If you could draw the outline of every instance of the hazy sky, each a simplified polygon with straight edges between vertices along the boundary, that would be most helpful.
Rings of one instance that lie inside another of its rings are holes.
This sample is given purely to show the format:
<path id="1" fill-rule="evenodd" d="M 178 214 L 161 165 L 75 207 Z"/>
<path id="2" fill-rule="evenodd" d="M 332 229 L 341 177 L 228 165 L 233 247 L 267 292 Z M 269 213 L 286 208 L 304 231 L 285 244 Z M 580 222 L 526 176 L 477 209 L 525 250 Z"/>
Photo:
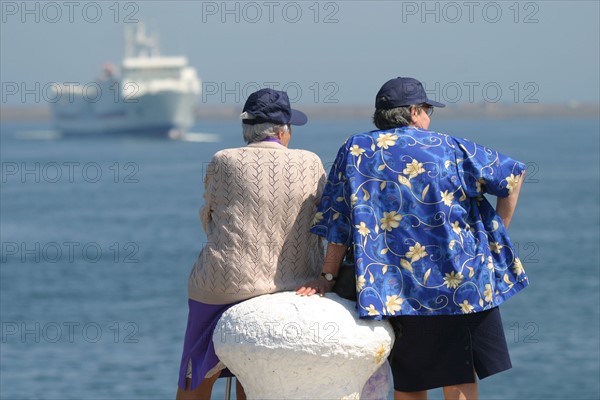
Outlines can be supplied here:
<path id="1" fill-rule="evenodd" d="M 370 104 L 382 82 L 397 76 L 412 76 L 424 82 L 431 97 L 450 103 L 486 102 L 519 103 L 530 102 L 599 101 L 600 1 L 588 1 L 459 1 L 455 2 L 419 1 L 259 1 L 255 2 L 147 1 L 116 2 L 110 1 L 85 2 L 73 1 L 41 2 L 1 1 L 1 58 L 2 105 L 21 104 L 23 93 L 9 94 L 5 90 L 12 82 L 34 91 L 39 81 L 40 93 L 48 83 L 66 81 L 88 84 L 98 75 L 102 64 L 109 61 L 119 64 L 123 54 L 123 26 L 138 20 L 143 21 L 157 33 L 162 53 L 166 55 L 186 54 L 203 81 L 204 94 L 199 101 L 210 105 L 243 103 L 245 95 L 259 85 L 287 88 L 293 101 L 305 104 Z M 36 95 L 25 95 L 26 103 L 35 103 Z M 38 100 L 44 104 L 43 92 Z"/>

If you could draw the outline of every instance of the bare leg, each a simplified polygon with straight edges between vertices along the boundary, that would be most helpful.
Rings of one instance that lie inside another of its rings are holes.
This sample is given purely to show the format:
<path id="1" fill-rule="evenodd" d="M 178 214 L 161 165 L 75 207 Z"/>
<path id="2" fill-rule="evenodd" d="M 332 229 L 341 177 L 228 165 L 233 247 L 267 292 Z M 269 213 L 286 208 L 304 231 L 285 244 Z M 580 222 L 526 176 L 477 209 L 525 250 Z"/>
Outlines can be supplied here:
<path id="1" fill-rule="evenodd" d="M 220 372 L 212 376 L 213 377 L 203 379 L 201 383 L 194 390 L 190 390 L 191 383 L 191 379 L 187 378 L 186 381 L 186 389 L 184 390 L 178 387 L 176 396 L 176 400 L 210 400 L 214 383 L 220 375 Z"/>
<path id="2" fill-rule="evenodd" d="M 238 379 L 236 377 L 236 399 L 239 400 L 246 400 L 246 395 L 242 385 Z"/>
<path id="3" fill-rule="evenodd" d="M 395 391 L 394 394 L 394 400 L 427 400 L 427 391 L 407 392 Z"/>
<path id="4" fill-rule="evenodd" d="M 478 386 L 477 382 L 466 384 L 448 386 L 443 388 L 444 396 L 445 400 L 478 400 Z"/>

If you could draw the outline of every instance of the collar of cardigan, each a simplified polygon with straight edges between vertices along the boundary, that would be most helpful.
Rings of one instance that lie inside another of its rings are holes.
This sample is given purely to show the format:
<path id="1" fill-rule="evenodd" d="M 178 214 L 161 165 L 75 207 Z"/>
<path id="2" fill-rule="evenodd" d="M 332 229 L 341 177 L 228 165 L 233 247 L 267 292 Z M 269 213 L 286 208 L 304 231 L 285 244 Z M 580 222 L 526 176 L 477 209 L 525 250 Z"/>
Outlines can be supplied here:
<path id="1" fill-rule="evenodd" d="M 265 141 L 261 141 L 263 142 L 254 142 L 247 145 L 248 147 L 257 148 L 262 148 L 281 149 L 286 149 L 288 148 L 279 143 L 275 142 Z"/>

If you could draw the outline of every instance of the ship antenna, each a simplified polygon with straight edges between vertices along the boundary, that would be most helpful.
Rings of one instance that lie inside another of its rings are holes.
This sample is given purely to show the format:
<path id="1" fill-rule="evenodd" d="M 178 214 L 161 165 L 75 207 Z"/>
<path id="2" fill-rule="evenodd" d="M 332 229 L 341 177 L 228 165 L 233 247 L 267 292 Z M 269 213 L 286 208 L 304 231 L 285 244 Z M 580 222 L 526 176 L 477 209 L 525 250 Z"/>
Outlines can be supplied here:
<path id="1" fill-rule="evenodd" d="M 157 57 L 160 55 L 159 52 L 158 39 L 156 33 L 151 37 L 150 36 L 149 41 L 151 48 L 151 56 Z"/>
<path id="2" fill-rule="evenodd" d="M 133 39 L 134 41 L 133 34 L 134 36 L 133 28 L 132 26 L 126 25 L 124 29 L 125 43 L 125 58 L 129 58 L 134 56 L 134 50 L 133 45 L 134 47 Z"/>
<path id="3" fill-rule="evenodd" d="M 159 52 L 158 43 L 155 37 L 146 35 L 144 23 L 140 22 L 135 26 L 125 26 L 125 57 L 155 57 L 159 56 Z"/>

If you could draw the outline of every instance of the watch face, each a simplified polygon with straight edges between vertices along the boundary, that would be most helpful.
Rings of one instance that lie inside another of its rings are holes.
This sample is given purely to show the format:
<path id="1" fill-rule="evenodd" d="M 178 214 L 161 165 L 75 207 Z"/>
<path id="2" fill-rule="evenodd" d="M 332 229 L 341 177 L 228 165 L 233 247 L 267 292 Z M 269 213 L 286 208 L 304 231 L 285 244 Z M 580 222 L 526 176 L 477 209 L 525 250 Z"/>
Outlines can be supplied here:
<path id="1" fill-rule="evenodd" d="M 333 275 L 330 273 L 325 273 L 325 275 L 324 276 L 326 280 L 331 281 L 333 280 Z"/>

